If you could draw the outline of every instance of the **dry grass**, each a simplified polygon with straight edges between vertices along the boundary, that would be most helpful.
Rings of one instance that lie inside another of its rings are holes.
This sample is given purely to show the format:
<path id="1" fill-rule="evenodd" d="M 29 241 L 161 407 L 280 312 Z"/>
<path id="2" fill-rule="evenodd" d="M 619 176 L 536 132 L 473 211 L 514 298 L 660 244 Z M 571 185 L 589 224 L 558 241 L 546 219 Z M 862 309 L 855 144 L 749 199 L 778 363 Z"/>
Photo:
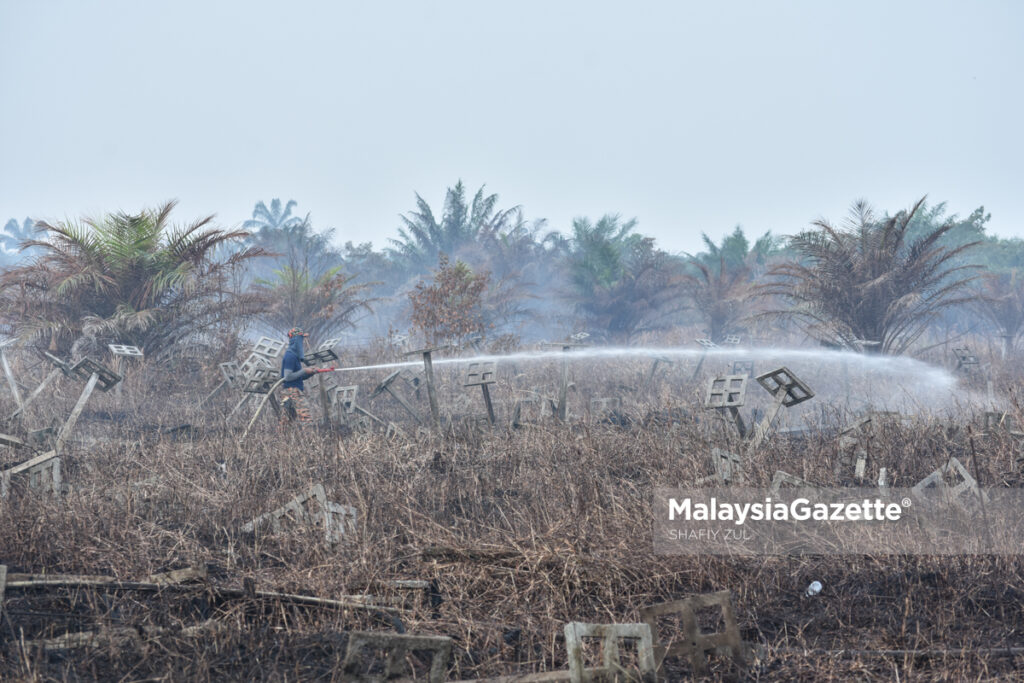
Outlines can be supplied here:
<path id="1" fill-rule="evenodd" d="M 0 503 L 0 560 L 13 572 L 101 574 L 136 582 L 157 571 L 190 566 L 207 566 L 210 583 L 153 592 L 83 589 L 8 592 L 0 632 L 0 678 L 11 680 L 340 680 L 346 630 L 393 630 L 400 626 L 381 612 L 304 607 L 256 597 L 247 588 L 332 597 L 367 593 L 408 602 L 400 624 L 408 633 L 447 635 L 455 640 L 449 678 L 461 679 L 566 668 L 562 626 L 568 621 L 633 622 L 641 607 L 694 593 L 731 589 L 743 637 L 766 645 L 767 660 L 745 675 L 719 662 L 711 677 L 774 680 L 1014 680 L 1023 658 L 974 652 L 980 648 L 1024 646 L 1021 564 L 1015 557 L 665 557 L 652 554 L 651 509 L 652 487 L 688 483 L 710 472 L 709 448 L 737 445 L 698 403 L 699 386 L 679 367 L 646 388 L 639 381 L 649 362 L 575 370 L 572 409 L 581 419 L 566 427 L 549 421 L 517 430 L 505 426 L 514 393 L 539 385 L 553 396 L 556 366 L 505 368 L 495 391 L 502 427 L 482 435 L 460 428 L 459 412 L 483 413 L 478 388 L 462 400 L 454 374 L 444 369 L 440 395 L 457 428 L 444 437 L 417 432 L 407 418 L 400 436 L 273 429 L 269 417 L 241 444 L 236 440 L 251 412 L 225 424 L 230 395 L 199 415 L 193 407 L 209 389 L 204 379 L 139 371 L 128 379 L 122 407 L 108 393 L 94 398 L 64 464 L 70 491 L 58 500 L 16 494 Z M 242 534 L 241 524 L 306 490 L 322 481 L 330 499 L 359 509 L 358 533 L 349 542 L 329 551 L 313 532 L 276 536 Z M 952 454 L 967 462 L 968 431 L 923 420 L 887 430 L 872 452 L 871 472 L 885 466 L 901 486 L 916 482 Z M 824 426 L 798 439 L 769 440 L 752 468 L 753 483 L 767 485 L 777 468 L 825 485 L 834 481 L 835 430 Z M 985 486 L 1018 485 L 1017 446 L 1010 440 L 975 437 L 977 473 Z M 128 626 L 139 635 L 131 642 L 113 638 L 96 647 L 49 653 L 19 647 L 22 641 Z M 24 425 L 36 428 L 69 411 L 80 387 L 62 380 L 55 403 L 30 410 Z M 584 410 L 590 396 L 623 395 L 626 426 L 602 423 Z M 880 650 L 963 650 L 962 654 L 899 656 L 801 654 L 805 650 Z M 365 404 L 375 413 L 398 422 L 402 408 L 385 395 Z M 388 584 L 393 579 L 427 579 L 433 589 L 411 593 Z M 345 379 L 360 382 L 365 397 L 383 372 Z M 685 679 L 685 667 L 675 662 L 665 671 L 669 680 Z M 802 594 L 812 579 L 826 587 L 815 599 Z M 0 457 L 3 467 L 25 457 L 9 450 Z M 26 383 L 44 369 L 17 368 Z M 418 400 L 406 389 L 426 416 L 426 391 Z M 206 622 L 198 637 L 182 629 Z M 187 422 L 194 430 L 160 433 Z"/>

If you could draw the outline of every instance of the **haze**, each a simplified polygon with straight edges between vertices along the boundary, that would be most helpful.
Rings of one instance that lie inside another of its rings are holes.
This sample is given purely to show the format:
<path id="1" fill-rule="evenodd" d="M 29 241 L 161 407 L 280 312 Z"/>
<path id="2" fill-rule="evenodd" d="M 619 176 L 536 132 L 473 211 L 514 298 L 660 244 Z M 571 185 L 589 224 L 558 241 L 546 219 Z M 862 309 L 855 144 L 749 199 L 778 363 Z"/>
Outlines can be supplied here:
<path id="1" fill-rule="evenodd" d="M 177 196 L 179 222 L 213 212 L 225 226 L 242 223 L 258 200 L 295 198 L 317 228 L 336 227 L 338 239 L 384 246 L 418 193 L 439 210 L 446 188 L 461 178 L 473 193 L 482 183 L 501 196 L 501 207 L 521 204 L 529 219 L 546 218 L 551 229 L 567 230 L 573 217 L 620 213 L 669 251 L 697 251 L 701 230 L 716 238 L 740 224 L 750 233 L 792 234 L 820 216 L 838 220 L 859 196 L 893 212 L 925 194 L 963 216 L 982 203 L 994 215 L 989 230 L 1001 236 L 1024 236 L 1021 158 L 1022 5 L 1012 2 L 732 2 L 728 3 L 518 2 L 273 3 L 269 2 L 36 2 L 4 0 L 0 4 L 0 220 L 95 215 L 118 209 L 137 210 Z"/>

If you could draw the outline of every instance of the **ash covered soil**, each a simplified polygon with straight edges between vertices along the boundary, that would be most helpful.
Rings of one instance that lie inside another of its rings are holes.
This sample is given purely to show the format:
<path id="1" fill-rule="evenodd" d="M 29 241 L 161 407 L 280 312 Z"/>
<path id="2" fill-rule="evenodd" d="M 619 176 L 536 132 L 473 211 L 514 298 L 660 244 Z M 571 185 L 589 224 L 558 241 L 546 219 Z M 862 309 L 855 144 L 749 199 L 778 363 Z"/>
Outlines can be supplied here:
<path id="1" fill-rule="evenodd" d="M 353 373 L 343 381 L 360 385 L 360 405 L 381 421 L 364 430 L 351 424 L 280 430 L 269 410 L 242 439 L 256 403 L 226 418 L 242 394 L 226 393 L 197 408 L 212 386 L 141 372 L 126 379 L 120 403 L 110 391 L 91 398 L 61 459 L 64 491 L 55 497 L 16 483 L 0 505 L 0 561 L 10 573 L 111 577 L 117 583 L 7 588 L 0 630 L 0 678 L 7 680 L 347 680 L 343 669 L 349 632 L 365 631 L 451 637 L 447 681 L 567 669 L 563 627 L 567 622 L 630 623 L 639 621 L 641 607 L 728 589 L 742 638 L 763 648 L 759 661 L 744 669 L 717 657 L 707 673 L 712 679 L 829 680 L 911 678 L 915 680 L 1015 680 L 1024 661 L 1012 648 L 1024 648 L 1023 586 L 1018 557 L 807 556 L 746 558 L 657 556 L 652 552 L 652 489 L 687 484 L 712 474 L 711 448 L 742 449 L 735 427 L 703 406 L 706 379 L 725 368 L 725 361 L 707 363 L 695 381 L 681 362 L 649 378 L 651 359 L 635 359 L 608 370 L 606 364 L 572 366 L 567 423 L 555 421 L 545 401 L 558 396 L 558 364 L 505 363 L 492 390 L 498 420 L 493 430 L 482 427 L 483 405 L 478 387 L 463 389 L 455 373 L 439 369 L 438 391 L 445 427 L 440 433 L 418 426 L 387 393 L 367 398 L 388 371 Z M 1009 430 L 982 433 L 981 411 L 967 404 L 954 416 L 916 415 L 882 427 L 870 442 L 867 481 L 885 467 L 894 486 L 912 486 L 954 456 L 968 464 L 982 486 L 1019 487 L 1018 443 Z M 830 386 L 831 395 L 785 416 L 745 465 L 748 484 L 767 488 L 778 469 L 820 485 L 837 486 L 838 434 L 858 412 L 835 401 L 840 390 Z M 308 491 L 320 483 L 328 500 L 356 508 L 356 526 L 333 546 L 316 525 L 285 524 L 281 533 L 242 531 L 243 525 Z M 6 428 L 12 434 L 64 421 L 82 386 L 62 380 L 52 397 Z M 430 415 L 423 386 L 404 380 L 400 387 L 426 426 Z M 194 567 L 199 579 L 152 589 L 152 574 Z M 754 385 L 743 409 L 749 420 L 767 409 L 770 397 Z M 668 659 L 660 671 L 664 681 L 690 678 L 686 660 Z M 91 641 L 76 647 L 45 647 L 41 642 L 84 631 Z M 410 656 L 409 673 L 426 681 L 427 657 Z M 590 399 L 618 397 L 614 411 L 590 412 Z M 32 455 L 8 448 L 0 457 L 4 469 Z M 862 396 L 874 384 L 857 374 L 851 388 Z M 814 580 L 822 582 L 822 593 L 809 598 L 803 591 Z M 518 427 L 511 424 L 515 403 L 523 398 Z M 318 417 L 316 388 L 306 393 Z M 358 664 L 370 672 L 381 663 L 369 659 Z"/>

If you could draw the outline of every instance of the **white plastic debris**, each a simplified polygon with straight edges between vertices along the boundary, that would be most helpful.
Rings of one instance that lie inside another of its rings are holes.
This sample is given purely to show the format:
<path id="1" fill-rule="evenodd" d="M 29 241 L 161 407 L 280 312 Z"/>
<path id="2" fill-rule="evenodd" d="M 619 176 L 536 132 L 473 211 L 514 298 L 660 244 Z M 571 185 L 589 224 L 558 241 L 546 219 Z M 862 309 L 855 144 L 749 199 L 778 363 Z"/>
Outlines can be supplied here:
<path id="1" fill-rule="evenodd" d="M 822 583 L 818 581 L 813 581 L 807 588 L 804 595 L 810 596 L 808 597 L 818 595 L 821 591 L 823 587 Z"/>

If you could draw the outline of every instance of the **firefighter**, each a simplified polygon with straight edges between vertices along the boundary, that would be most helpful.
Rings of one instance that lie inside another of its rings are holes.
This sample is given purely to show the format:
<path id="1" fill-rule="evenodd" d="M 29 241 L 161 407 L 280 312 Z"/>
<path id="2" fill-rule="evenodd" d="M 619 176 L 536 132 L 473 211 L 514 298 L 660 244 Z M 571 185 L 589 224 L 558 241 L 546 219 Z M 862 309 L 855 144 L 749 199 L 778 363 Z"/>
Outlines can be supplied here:
<path id="1" fill-rule="evenodd" d="M 326 372 L 333 371 L 334 367 L 316 369 L 303 367 L 302 363 L 303 353 L 303 341 L 309 336 L 301 328 L 295 327 L 288 331 L 288 347 L 283 357 L 281 369 L 281 376 L 284 380 L 282 387 L 283 398 L 282 403 L 283 410 L 281 418 L 282 424 L 292 421 L 297 421 L 303 424 L 309 424 L 311 420 L 310 413 L 303 396 L 304 390 L 304 380 L 319 372 Z"/>

